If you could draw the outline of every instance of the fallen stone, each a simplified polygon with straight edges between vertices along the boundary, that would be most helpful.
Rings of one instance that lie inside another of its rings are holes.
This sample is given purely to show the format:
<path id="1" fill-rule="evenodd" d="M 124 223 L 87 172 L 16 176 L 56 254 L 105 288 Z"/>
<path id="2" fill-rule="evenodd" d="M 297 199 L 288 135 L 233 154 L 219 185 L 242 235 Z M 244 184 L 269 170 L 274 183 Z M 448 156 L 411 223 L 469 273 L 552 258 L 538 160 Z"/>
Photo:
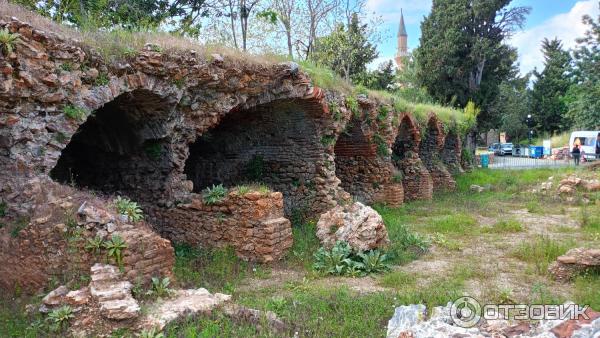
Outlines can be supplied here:
<path id="1" fill-rule="evenodd" d="M 52 306 L 59 305 L 62 303 L 64 296 L 68 294 L 69 291 L 67 287 L 63 285 L 62 285 L 57 288 L 46 295 L 42 300 L 42 302 L 46 305 Z"/>
<path id="2" fill-rule="evenodd" d="M 140 325 L 141 329 L 156 329 L 161 330 L 170 322 L 186 316 L 202 313 L 208 313 L 214 308 L 231 299 L 232 296 L 218 293 L 212 294 L 207 290 L 203 288 L 198 289 L 180 290 L 175 291 L 173 298 L 165 300 L 159 302 L 150 309 L 147 316 L 141 320 L 142 324 Z"/>
<path id="3" fill-rule="evenodd" d="M 358 202 L 356 202 L 349 206 L 343 206 L 339 205 L 321 215 L 317 225 L 317 236 L 325 247 L 330 248 L 334 246 L 336 242 L 341 241 L 347 242 L 354 249 L 360 251 L 365 251 L 383 247 L 389 244 L 388 234 L 381 216 L 373 209 Z"/>
<path id="4" fill-rule="evenodd" d="M 91 268 L 90 294 L 99 304 L 101 314 L 106 318 L 116 320 L 130 319 L 138 316 L 140 311 L 140 307 L 138 303 L 132 296 L 131 292 L 132 284 L 128 281 L 121 280 L 121 275 L 116 266 L 97 263 Z"/>
<path id="5" fill-rule="evenodd" d="M 265 312 L 235 304 L 227 304 L 223 309 L 224 313 L 231 318 L 239 322 L 243 322 L 260 327 L 261 323 L 266 322 L 270 330 L 281 333 L 287 330 L 288 326 L 274 313 L 270 311 Z"/>
<path id="6" fill-rule="evenodd" d="M 592 268 L 600 268 L 600 249 L 575 248 L 570 250 L 564 255 L 558 257 L 556 261 L 549 266 L 548 270 L 555 279 L 559 281 L 568 281 L 580 273 Z"/>
<path id="7" fill-rule="evenodd" d="M 88 287 L 84 287 L 78 290 L 68 292 L 65 296 L 65 300 L 68 304 L 73 305 L 82 305 L 87 303 L 88 302 L 91 295 Z"/>
<path id="8" fill-rule="evenodd" d="M 486 190 L 485 189 L 485 188 L 481 186 L 473 184 L 473 185 L 470 186 L 470 190 L 476 192 L 480 193 Z"/>

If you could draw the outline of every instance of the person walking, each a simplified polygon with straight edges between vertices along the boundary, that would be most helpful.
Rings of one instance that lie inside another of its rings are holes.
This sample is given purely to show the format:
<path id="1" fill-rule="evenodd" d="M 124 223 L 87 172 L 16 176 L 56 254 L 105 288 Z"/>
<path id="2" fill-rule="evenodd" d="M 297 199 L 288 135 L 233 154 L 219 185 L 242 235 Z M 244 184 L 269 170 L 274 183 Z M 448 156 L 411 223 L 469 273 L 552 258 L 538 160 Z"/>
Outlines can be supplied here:
<path id="1" fill-rule="evenodd" d="M 575 165 L 578 166 L 580 162 L 581 152 L 579 144 L 575 143 L 575 144 L 572 150 L 572 154 L 574 161 Z"/>
<path id="2" fill-rule="evenodd" d="M 598 161 L 600 158 L 600 132 L 597 136 L 596 143 L 595 152 L 595 156 Z"/>

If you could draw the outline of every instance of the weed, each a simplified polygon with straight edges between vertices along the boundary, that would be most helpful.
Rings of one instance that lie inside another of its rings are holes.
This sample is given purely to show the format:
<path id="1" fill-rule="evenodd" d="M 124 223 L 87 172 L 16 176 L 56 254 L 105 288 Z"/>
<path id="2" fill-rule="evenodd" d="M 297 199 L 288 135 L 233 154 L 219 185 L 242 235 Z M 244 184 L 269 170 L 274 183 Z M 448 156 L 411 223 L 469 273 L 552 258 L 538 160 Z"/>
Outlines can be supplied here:
<path id="1" fill-rule="evenodd" d="M 579 304 L 585 304 L 589 306 L 594 309 L 600 308 L 600 271 L 589 271 L 575 278 L 574 283 L 574 291 L 575 301 Z"/>
<path id="2" fill-rule="evenodd" d="M 513 251 L 512 256 L 526 262 L 534 264 L 538 274 L 546 274 L 547 272 L 548 265 L 555 260 L 558 256 L 563 255 L 566 251 L 574 245 L 571 241 L 566 243 L 553 240 L 547 236 L 541 235 L 531 242 L 522 243 Z"/>
<path id="3" fill-rule="evenodd" d="M 377 273 L 387 271 L 391 268 L 388 264 L 388 256 L 378 250 L 372 250 L 365 252 L 355 252 L 346 242 L 338 241 L 330 251 L 322 247 L 314 254 L 315 262 L 312 269 L 319 272 L 334 275 L 348 275 L 354 277 L 366 274 Z"/>
<path id="4" fill-rule="evenodd" d="M 56 332 L 58 331 L 62 331 L 68 327 L 70 321 L 74 316 L 72 308 L 68 305 L 64 305 L 50 312 L 47 319 L 50 323 L 50 327 L 52 331 Z"/>
<path id="5" fill-rule="evenodd" d="M 67 61 L 68 62 L 65 62 L 60 65 L 60 69 L 64 71 L 69 72 L 73 70 L 73 65 L 72 63 Z"/>
<path id="6" fill-rule="evenodd" d="M 94 237 L 96 238 L 88 238 L 85 245 L 85 250 L 90 251 L 93 255 L 97 255 L 100 252 L 104 245 L 104 240 L 99 236 Z"/>
<path id="7" fill-rule="evenodd" d="M 427 226 L 431 231 L 446 234 L 459 234 L 463 235 L 472 234 L 476 232 L 477 220 L 472 216 L 467 214 L 461 213 L 456 213 L 450 215 L 434 218 L 432 222 Z"/>
<path id="8" fill-rule="evenodd" d="M 111 239 L 104 243 L 104 248 L 107 249 L 107 256 L 114 259 L 115 262 L 122 270 L 123 266 L 122 254 L 123 250 L 127 248 L 126 242 L 118 235 L 112 235 Z"/>
<path id="9" fill-rule="evenodd" d="M 153 277 L 151 280 L 152 285 L 151 286 L 151 290 L 147 291 L 147 295 L 159 298 L 166 297 L 170 296 L 175 291 L 168 287 L 171 283 L 168 277 L 163 278 Z"/>
<path id="10" fill-rule="evenodd" d="M 386 287 L 398 289 L 404 288 L 408 286 L 413 286 L 416 282 L 416 277 L 408 274 L 402 271 L 394 271 L 383 276 L 379 282 L 380 285 Z"/>
<path id="11" fill-rule="evenodd" d="M 354 116 L 354 117 L 358 119 L 360 116 L 360 110 L 359 105 L 357 100 L 354 96 L 350 95 L 351 96 L 346 97 L 346 105 L 350 110 Z"/>
<path id="12" fill-rule="evenodd" d="M 373 139 L 375 143 L 377 146 L 377 154 L 382 157 L 390 156 L 389 155 L 389 149 L 385 139 L 382 136 L 378 134 L 374 134 Z"/>
<path id="13" fill-rule="evenodd" d="M 16 33 L 10 33 L 10 32 L 7 28 L 0 30 L 0 53 L 4 56 L 8 56 L 14 49 L 15 45 L 18 41 L 20 37 L 20 35 Z"/>
<path id="14" fill-rule="evenodd" d="M 358 267 L 363 267 L 364 271 L 368 274 L 373 273 L 379 273 L 391 270 L 390 269 L 390 265 L 388 263 L 388 255 L 384 254 L 378 250 L 371 250 L 364 253 L 358 253 L 358 255 L 362 260 L 362 265 Z"/>
<path id="15" fill-rule="evenodd" d="M 95 85 L 98 86 L 105 86 L 109 84 L 110 80 L 110 79 L 107 73 L 99 73 L 94 82 Z"/>
<path id="16" fill-rule="evenodd" d="M 163 338 L 166 336 L 156 328 L 150 328 L 152 329 L 148 329 L 142 330 L 139 336 L 141 338 Z"/>
<path id="17" fill-rule="evenodd" d="M 0 202 L 0 217 L 5 217 L 7 212 L 7 204 L 4 202 Z"/>
<path id="18" fill-rule="evenodd" d="M 243 196 L 250 192 L 251 191 L 250 187 L 249 187 L 245 185 L 239 185 L 241 186 L 237 186 L 236 190 L 237 190 L 238 195 Z"/>
<path id="19" fill-rule="evenodd" d="M 182 89 L 184 86 L 185 82 L 185 78 L 183 77 L 176 79 L 173 82 L 177 88 Z"/>
<path id="20" fill-rule="evenodd" d="M 84 121 L 88 114 L 88 112 L 85 108 L 68 105 L 63 109 L 64 115 L 73 120 Z"/>
<path id="21" fill-rule="evenodd" d="M 490 228 L 485 229 L 486 232 L 493 233 L 513 233 L 525 231 L 522 225 L 519 221 L 511 218 L 509 219 L 501 220 L 497 222 Z"/>
<path id="22" fill-rule="evenodd" d="M 444 234 L 437 232 L 431 236 L 431 241 L 437 245 L 445 248 L 452 251 L 459 251 L 461 250 L 461 246 L 459 242 L 447 238 Z"/>
<path id="23" fill-rule="evenodd" d="M 208 187 L 204 190 L 202 195 L 203 197 L 204 202 L 208 205 L 210 205 L 218 203 L 225 199 L 225 198 L 227 194 L 227 189 L 222 186 L 224 185 L 220 184 L 218 185 L 213 185 L 212 187 Z"/>
<path id="24" fill-rule="evenodd" d="M 254 155 L 246 165 L 245 172 L 247 178 L 251 181 L 258 182 L 263 179 L 264 175 L 266 171 L 265 168 L 265 164 L 264 157 L 260 155 Z"/>
<path id="25" fill-rule="evenodd" d="M 535 282 L 530 291 L 529 300 L 531 304 L 562 304 L 563 301 L 551 293 L 548 288 L 545 284 L 540 282 Z"/>
<path id="26" fill-rule="evenodd" d="M 144 218 L 142 210 L 136 202 L 134 202 L 127 198 L 123 198 L 118 196 L 113 202 L 119 214 L 127 216 L 129 221 L 136 222 L 140 221 Z"/>
<path id="27" fill-rule="evenodd" d="M 155 160 L 159 159 L 162 154 L 163 149 L 161 144 L 158 140 L 154 140 L 154 141 L 147 142 L 144 147 L 144 151 L 148 157 L 154 160 Z"/>
<path id="28" fill-rule="evenodd" d="M 334 144 L 336 140 L 336 139 L 334 135 L 325 135 L 321 137 L 321 144 L 326 147 L 328 147 Z"/>
<path id="29" fill-rule="evenodd" d="M 11 237 L 16 238 L 19 236 L 20 231 L 26 228 L 29 222 L 27 218 L 20 218 L 13 226 L 10 232 L 11 236 Z"/>

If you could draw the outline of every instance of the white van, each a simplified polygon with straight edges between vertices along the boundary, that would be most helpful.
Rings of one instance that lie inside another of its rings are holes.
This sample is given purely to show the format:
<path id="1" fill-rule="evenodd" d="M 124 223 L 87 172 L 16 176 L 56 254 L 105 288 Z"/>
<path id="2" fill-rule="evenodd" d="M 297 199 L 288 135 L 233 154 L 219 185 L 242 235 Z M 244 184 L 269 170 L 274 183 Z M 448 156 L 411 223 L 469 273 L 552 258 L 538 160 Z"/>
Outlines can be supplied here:
<path id="1" fill-rule="evenodd" d="M 581 147 L 582 152 L 584 152 L 586 159 L 595 159 L 595 149 L 598 135 L 600 135 L 600 131 L 576 131 L 571 134 L 569 144 L 569 148 L 571 152 L 577 139 Z"/>

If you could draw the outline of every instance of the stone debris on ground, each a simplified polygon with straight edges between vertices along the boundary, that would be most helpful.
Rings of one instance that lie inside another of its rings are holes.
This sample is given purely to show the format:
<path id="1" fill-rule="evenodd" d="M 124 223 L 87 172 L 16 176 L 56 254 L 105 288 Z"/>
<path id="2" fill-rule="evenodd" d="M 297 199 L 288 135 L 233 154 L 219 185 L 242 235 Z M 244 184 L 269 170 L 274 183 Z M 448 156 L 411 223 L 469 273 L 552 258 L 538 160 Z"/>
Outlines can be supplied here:
<path id="1" fill-rule="evenodd" d="M 96 299 L 99 304 L 101 314 L 108 319 L 119 320 L 135 318 L 139 315 L 140 307 L 138 303 L 133 297 L 131 291 L 133 286 L 129 281 L 123 280 L 121 274 L 116 266 L 96 263 L 91 269 L 90 293 Z"/>
<path id="2" fill-rule="evenodd" d="M 223 306 L 223 313 L 234 320 L 254 325 L 260 329 L 263 322 L 265 323 L 271 331 L 281 333 L 288 330 L 288 326 L 273 312 L 269 311 L 265 312 L 258 310 L 245 307 L 237 304 L 230 303 Z"/>
<path id="3" fill-rule="evenodd" d="M 587 338 L 600 336 L 600 313 L 589 309 L 585 312 L 589 319 L 585 319 L 582 315 L 578 320 L 542 320 L 538 322 L 518 322 L 500 319 L 496 320 L 481 320 L 476 326 L 469 328 L 460 327 L 453 322 L 450 313 L 452 302 L 444 306 L 435 307 L 428 313 L 426 308 L 423 304 L 401 306 L 397 307 L 393 316 L 388 322 L 387 331 L 387 338 L 434 338 L 450 337 L 473 338 L 485 337 L 504 338 L 520 337 L 543 338 Z"/>
<path id="4" fill-rule="evenodd" d="M 389 242 L 388 234 L 382 218 L 375 210 L 359 202 L 356 202 L 348 206 L 339 205 L 325 213 L 321 215 L 317 225 L 317 236 L 324 247 L 330 248 L 334 246 L 336 242 L 341 241 L 347 242 L 352 248 L 358 251 L 366 251 L 387 246 Z"/>
<path id="5" fill-rule="evenodd" d="M 548 268 L 549 273 L 557 280 L 565 282 L 570 280 L 577 275 L 591 269 L 600 269 L 600 249 L 575 248 L 570 250 L 565 254 L 557 258 Z"/>
<path id="6" fill-rule="evenodd" d="M 143 329 L 151 329 L 153 328 L 161 330 L 169 323 L 189 315 L 200 314 L 208 314 L 213 309 L 230 300 L 232 296 L 219 293 L 212 294 L 207 290 L 203 288 L 198 289 L 180 290 L 175 291 L 172 298 L 158 301 L 152 305 L 145 317 L 141 319 L 140 327 Z"/>

